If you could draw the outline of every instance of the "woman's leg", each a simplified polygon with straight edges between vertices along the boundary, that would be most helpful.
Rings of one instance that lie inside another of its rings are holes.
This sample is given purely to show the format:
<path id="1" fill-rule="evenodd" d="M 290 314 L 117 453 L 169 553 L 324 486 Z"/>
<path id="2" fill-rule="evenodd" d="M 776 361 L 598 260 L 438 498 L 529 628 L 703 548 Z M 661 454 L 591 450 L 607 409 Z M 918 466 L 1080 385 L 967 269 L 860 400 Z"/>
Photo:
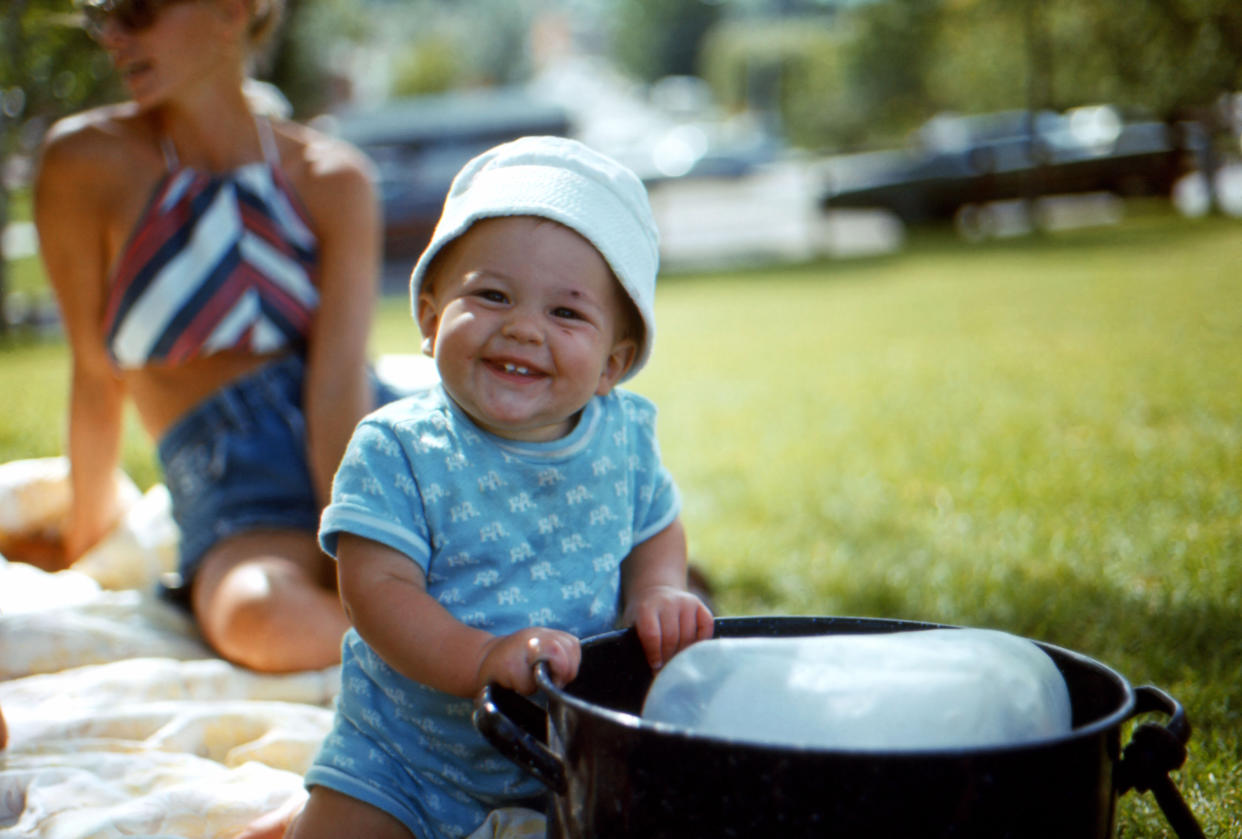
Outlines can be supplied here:
<path id="1" fill-rule="evenodd" d="M 213 649 L 228 661 L 262 672 L 283 672 L 323 668 L 339 662 L 341 639 L 349 624 L 336 591 L 334 562 L 321 551 L 313 534 L 291 531 L 255 531 L 232 537 L 216 545 L 206 555 L 195 576 L 192 594 L 193 610 L 202 633 Z"/>

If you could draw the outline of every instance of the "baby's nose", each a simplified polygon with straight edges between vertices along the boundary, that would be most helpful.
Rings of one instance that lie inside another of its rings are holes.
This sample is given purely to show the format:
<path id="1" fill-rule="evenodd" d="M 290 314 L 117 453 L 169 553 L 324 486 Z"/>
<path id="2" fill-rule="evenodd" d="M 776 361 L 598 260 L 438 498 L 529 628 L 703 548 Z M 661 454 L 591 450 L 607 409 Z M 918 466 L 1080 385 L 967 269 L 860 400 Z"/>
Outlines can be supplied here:
<path id="1" fill-rule="evenodd" d="M 506 338 L 524 343 L 539 343 L 542 339 L 542 331 L 539 325 L 538 319 L 534 314 L 515 307 L 506 319 L 502 327 L 502 333 Z"/>

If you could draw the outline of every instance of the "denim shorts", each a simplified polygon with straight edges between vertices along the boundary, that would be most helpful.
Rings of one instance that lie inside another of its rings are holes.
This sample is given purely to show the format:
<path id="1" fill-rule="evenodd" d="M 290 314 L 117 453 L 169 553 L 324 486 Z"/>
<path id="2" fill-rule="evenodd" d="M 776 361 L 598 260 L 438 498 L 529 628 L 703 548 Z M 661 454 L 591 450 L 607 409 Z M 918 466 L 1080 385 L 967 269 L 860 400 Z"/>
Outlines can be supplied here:
<path id="1" fill-rule="evenodd" d="M 304 361 L 299 355 L 288 355 L 267 364 L 226 385 L 178 419 L 159 442 L 157 453 L 172 500 L 172 515 L 181 533 L 179 567 L 180 580 L 169 584 L 186 594 L 205 553 L 221 540 L 249 531 L 280 529 L 317 534 L 320 512 L 308 460 L 306 423 L 302 408 Z M 399 395 L 375 383 L 378 404 Z"/>

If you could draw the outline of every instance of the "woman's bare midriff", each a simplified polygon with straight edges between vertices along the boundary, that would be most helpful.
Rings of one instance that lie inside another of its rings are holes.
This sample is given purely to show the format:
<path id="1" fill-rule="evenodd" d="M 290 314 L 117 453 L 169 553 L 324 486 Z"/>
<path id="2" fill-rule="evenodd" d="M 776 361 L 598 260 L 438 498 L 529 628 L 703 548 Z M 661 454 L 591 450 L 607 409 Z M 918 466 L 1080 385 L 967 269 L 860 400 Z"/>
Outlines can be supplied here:
<path id="1" fill-rule="evenodd" d="M 277 359 L 281 355 L 260 355 L 236 352 L 226 352 L 194 359 L 175 365 L 154 365 L 122 371 L 122 377 L 144 427 L 157 442 L 173 424 L 199 403 L 213 395 L 229 382 Z"/>

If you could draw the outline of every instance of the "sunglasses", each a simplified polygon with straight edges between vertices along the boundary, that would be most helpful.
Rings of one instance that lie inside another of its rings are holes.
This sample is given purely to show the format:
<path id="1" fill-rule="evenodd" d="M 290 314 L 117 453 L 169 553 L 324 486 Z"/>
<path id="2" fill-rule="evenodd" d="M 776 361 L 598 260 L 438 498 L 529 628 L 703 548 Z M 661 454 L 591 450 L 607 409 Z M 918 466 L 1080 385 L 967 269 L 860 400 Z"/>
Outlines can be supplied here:
<path id="1" fill-rule="evenodd" d="M 91 37 L 98 39 L 109 21 L 113 21 L 129 32 L 137 32 L 150 28 L 155 22 L 160 11 L 165 7 L 186 0 L 86 0 L 82 5 L 84 28 Z"/>

